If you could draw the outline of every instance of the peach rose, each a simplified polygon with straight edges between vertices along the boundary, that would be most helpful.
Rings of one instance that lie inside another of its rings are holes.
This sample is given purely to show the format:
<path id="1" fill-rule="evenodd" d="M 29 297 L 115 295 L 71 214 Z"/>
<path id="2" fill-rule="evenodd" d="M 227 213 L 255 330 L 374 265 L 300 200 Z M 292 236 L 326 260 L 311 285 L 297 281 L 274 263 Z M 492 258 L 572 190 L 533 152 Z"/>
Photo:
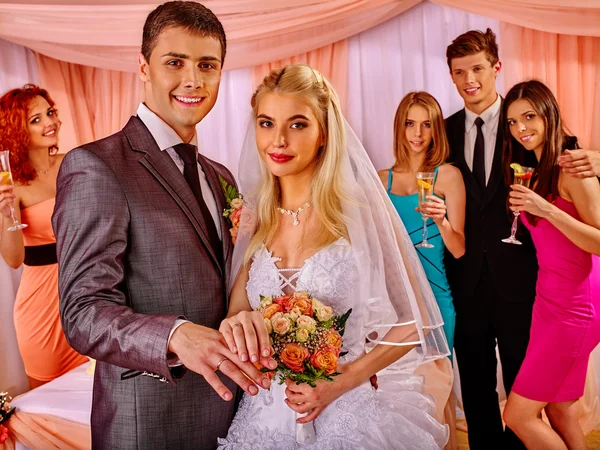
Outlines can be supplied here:
<path id="1" fill-rule="evenodd" d="M 291 321 L 287 318 L 283 316 L 271 320 L 272 325 L 273 329 L 274 332 L 280 335 L 283 335 L 290 331 L 291 327 Z"/>
<path id="2" fill-rule="evenodd" d="M 313 309 L 314 310 L 316 310 L 325 306 L 321 301 L 315 298 L 312 298 L 311 301 Z"/>
<path id="3" fill-rule="evenodd" d="M 301 373 L 305 371 L 304 362 L 306 360 L 310 357 L 310 353 L 307 348 L 299 344 L 293 343 L 287 343 L 284 347 L 279 356 L 282 363 L 293 371 Z"/>
<path id="4" fill-rule="evenodd" d="M 298 308 L 302 314 L 307 316 L 312 317 L 313 313 L 312 304 L 310 300 L 305 298 L 292 298 L 288 303 L 285 310 L 289 311 L 295 308 Z"/>
<path id="5" fill-rule="evenodd" d="M 294 293 L 294 297 L 297 298 L 302 298 L 307 299 L 311 296 L 310 295 L 307 291 L 298 291 Z"/>
<path id="6" fill-rule="evenodd" d="M 270 320 L 265 318 L 264 320 L 265 326 L 267 330 L 268 334 L 272 333 L 273 329 L 272 324 Z"/>
<path id="7" fill-rule="evenodd" d="M 243 205 L 243 200 L 240 198 L 234 198 L 236 199 L 232 199 L 230 206 L 234 209 L 240 209 Z"/>
<path id="8" fill-rule="evenodd" d="M 323 370 L 327 374 L 331 374 L 335 372 L 337 368 L 338 364 L 338 358 L 337 354 L 333 348 L 327 348 L 325 349 L 316 351 L 310 358 L 310 364 L 314 367 L 319 370 Z"/>
<path id="9" fill-rule="evenodd" d="M 303 315 L 298 318 L 296 322 L 296 326 L 300 329 L 305 329 L 310 333 L 314 332 L 316 329 L 316 321 L 310 317 L 305 315 Z"/>
<path id="10" fill-rule="evenodd" d="M 323 306 L 323 307 L 317 309 L 315 313 L 316 316 L 319 321 L 324 322 L 330 320 L 333 316 L 333 310 L 331 307 L 327 306 Z"/>
<path id="11" fill-rule="evenodd" d="M 297 341 L 303 343 L 309 340 L 310 335 L 308 330 L 306 329 L 297 329 L 296 332 L 296 337 Z"/>
<path id="12" fill-rule="evenodd" d="M 264 308 L 272 304 L 273 304 L 273 300 L 271 296 L 261 296 L 260 305 Z"/>
<path id="13" fill-rule="evenodd" d="M 272 319 L 273 316 L 278 312 L 283 312 L 283 308 L 279 305 L 274 303 L 265 308 L 263 312 L 263 317 L 266 319 Z"/>
<path id="14" fill-rule="evenodd" d="M 332 328 L 326 332 L 325 337 L 325 342 L 331 347 L 339 350 L 342 346 L 342 337 L 337 331 Z"/>
<path id="15" fill-rule="evenodd" d="M 232 227 L 235 228 L 239 227 L 239 226 L 241 219 L 241 209 L 236 209 L 230 214 L 229 218 L 232 224 Z"/>
<path id="16" fill-rule="evenodd" d="M 302 314 L 301 312 L 298 308 L 294 308 L 286 314 L 285 315 L 291 319 L 294 323 Z"/>

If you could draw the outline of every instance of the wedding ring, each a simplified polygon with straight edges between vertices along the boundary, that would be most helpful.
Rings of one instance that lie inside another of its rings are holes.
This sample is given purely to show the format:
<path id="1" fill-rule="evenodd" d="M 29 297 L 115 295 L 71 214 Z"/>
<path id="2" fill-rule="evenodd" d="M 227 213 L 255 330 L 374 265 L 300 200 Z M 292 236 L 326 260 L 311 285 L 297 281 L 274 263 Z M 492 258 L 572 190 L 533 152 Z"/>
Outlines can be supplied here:
<path id="1" fill-rule="evenodd" d="M 216 367 L 215 371 L 220 370 L 220 367 L 222 363 L 228 359 L 229 358 L 224 357 L 220 359 L 216 366 Z"/>
<path id="2" fill-rule="evenodd" d="M 240 326 L 241 328 L 242 324 L 240 323 L 236 323 L 232 325 L 231 324 L 232 329 L 238 326 Z"/>

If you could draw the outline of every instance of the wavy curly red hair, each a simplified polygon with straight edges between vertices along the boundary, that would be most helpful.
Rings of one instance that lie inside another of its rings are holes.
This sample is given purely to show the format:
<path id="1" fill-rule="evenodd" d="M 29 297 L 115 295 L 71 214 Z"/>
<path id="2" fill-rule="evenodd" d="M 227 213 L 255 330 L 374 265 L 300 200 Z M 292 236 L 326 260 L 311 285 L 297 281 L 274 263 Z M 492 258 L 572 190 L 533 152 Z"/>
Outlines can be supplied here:
<path id="1" fill-rule="evenodd" d="M 30 140 L 30 134 L 28 129 L 27 118 L 29 111 L 29 103 L 38 96 L 43 97 L 54 109 L 55 104 L 46 90 L 32 84 L 28 84 L 21 88 L 14 89 L 4 94 L 0 99 L 0 149 L 9 151 L 9 157 L 13 179 L 16 183 L 27 184 L 37 177 L 37 172 L 29 162 L 28 151 Z M 48 153 L 55 154 L 58 148 L 51 148 Z"/>

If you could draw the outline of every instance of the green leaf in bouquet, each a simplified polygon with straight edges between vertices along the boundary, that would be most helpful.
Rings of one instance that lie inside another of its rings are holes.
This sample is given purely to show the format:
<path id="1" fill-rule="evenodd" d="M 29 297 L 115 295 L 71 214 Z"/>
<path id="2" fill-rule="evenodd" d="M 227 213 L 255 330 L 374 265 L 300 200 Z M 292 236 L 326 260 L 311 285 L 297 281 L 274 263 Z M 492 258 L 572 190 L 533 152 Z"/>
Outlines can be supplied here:
<path id="1" fill-rule="evenodd" d="M 344 335 L 346 323 L 352 311 L 351 307 L 346 313 L 341 316 L 339 316 L 335 318 L 335 322 L 336 326 L 335 327 L 340 335 L 342 336 Z"/>

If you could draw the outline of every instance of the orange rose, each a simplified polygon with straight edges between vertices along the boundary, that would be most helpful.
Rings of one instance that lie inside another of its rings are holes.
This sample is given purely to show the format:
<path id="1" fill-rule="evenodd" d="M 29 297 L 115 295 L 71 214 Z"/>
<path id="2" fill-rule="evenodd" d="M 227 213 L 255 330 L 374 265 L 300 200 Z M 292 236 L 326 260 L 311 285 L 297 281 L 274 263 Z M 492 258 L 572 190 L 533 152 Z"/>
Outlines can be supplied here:
<path id="1" fill-rule="evenodd" d="M 235 228 L 239 227 L 240 222 L 241 218 L 241 209 L 235 209 L 231 214 L 229 217 L 233 227 Z"/>
<path id="2" fill-rule="evenodd" d="M 271 318 L 275 313 L 283 311 L 283 307 L 278 304 L 274 303 L 265 308 L 263 312 L 263 317 L 267 319 L 271 319 Z"/>
<path id="3" fill-rule="evenodd" d="M 289 301 L 292 297 L 292 295 L 283 295 L 285 296 L 281 296 L 274 299 L 273 302 L 282 306 L 286 311 L 287 313 L 287 306 Z"/>
<path id="4" fill-rule="evenodd" d="M 235 245 L 239 231 L 239 229 L 238 227 L 234 227 L 230 229 L 230 232 L 232 240 L 232 244 Z"/>
<path id="5" fill-rule="evenodd" d="M 306 360 L 310 357 L 310 353 L 307 348 L 301 345 L 294 343 L 287 343 L 284 347 L 279 356 L 282 363 L 289 368 L 295 372 L 299 372 L 301 373 L 305 371 L 304 362 Z"/>
<path id="6" fill-rule="evenodd" d="M 0 445 L 5 443 L 7 440 L 9 436 L 8 435 L 8 430 L 5 426 L 1 425 L 0 426 Z"/>
<path id="7" fill-rule="evenodd" d="M 294 308 L 298 308 L 302 314 L 307 316 L 312 317 L 313 313 L 311 300 L 304 298 L 295 298 L 295 297 L 290 300 L 286 306 L 286 311 L 290 311 Z"/>
<path id="8" fill-rule="evenodd" d="M 338 364 L 338 358 L 336 349 L 332 348 L 327 348 L 325 349 L 316 351 L 310 358 L 310 362 L 312 366 L 319 370 L 323 369 L 325 374 L 331 374 L 335 372 L 337 368 Z"/>
<path id="9" fill-rule="evenodd" d="M 330 328 L 327 332 L 325 336 L 325 342 L 330 346 L 337 350 L 341 349 L 342 345 L 342 337 L 337 331 L 332 328 Z"/>
<path id="10" fill-rule="evenodd" d="M 266 368 L 259 362 L 256 362 L 252 364 L 260 371 L 270 380 L 276 375 L 276 370 L 268 370 L 263 372 L 262 369 Z"/>

